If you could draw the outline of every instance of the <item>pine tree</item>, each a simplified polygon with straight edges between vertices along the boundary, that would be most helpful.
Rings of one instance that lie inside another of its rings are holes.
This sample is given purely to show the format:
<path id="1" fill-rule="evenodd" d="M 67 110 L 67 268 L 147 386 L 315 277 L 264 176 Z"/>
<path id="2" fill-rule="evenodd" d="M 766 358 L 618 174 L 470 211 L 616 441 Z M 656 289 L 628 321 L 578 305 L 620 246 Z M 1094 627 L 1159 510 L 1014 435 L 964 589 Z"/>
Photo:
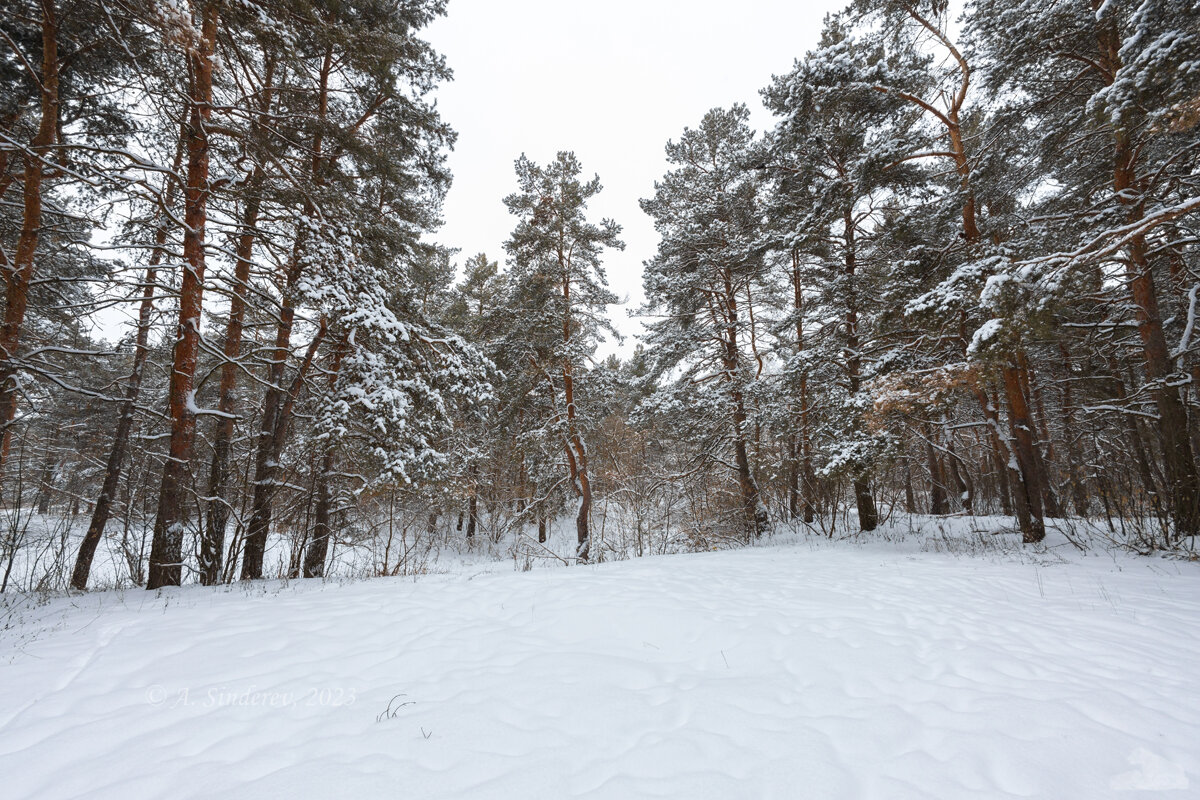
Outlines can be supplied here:
<path id="1" fill-rule="evenodd" d="M 188 104 L 185 145 L 183 264 L 177 331 L 168 397 L 171 432 L 163 473 L 147 585 L 148 590 L 181 583 L 186 496 L 196 425 L 194 381 L 199 355 L 206 255 L 206 226 L 209 194 L 210 144 L 214 90 L 213 84 L 220 11 L 217 1 L 198 3 L 188 34 Z"/>
<path id="2" fill-rule="evenodd" d="M 599 178 L 581 180 L 582 167 L 572 152 L 559 152 L 555 160 L 543 168 L 523 156 L 515 162 L 519 191 L 505 198 L 506 205 L 519 221 L 505 247 L 511 259 L 515 301 L 520 307 L 524 355 L 536 381 L 544 380 L 553 405 L 553 426 L 565 454 L 570 479 L 580 500 L 576 521 L 578 560 L 588 561 L 590 544 L 589 519 L 593 498 L 588 453 L 580 418 L 583 399 L 576 391 L 576 378 L 604 331 L 615 334 L 603 313 L 617 298 L 609 291 L 601 257 L 605 248 L 623 249 L 619 225 L 606 218 L 595 224 L 586 218 L 587 202 L 602 190 Z"/>
<path id="3" fill-rule="evenodd" d="M 1199 11 L 1190 3 L 1154 2 L 1139 5 L 1117 2 L 1078 4 L 1051 1 L 1035 3 L 980 2 L 972 5 L 969 32 L 976 47 L 988 60 L 986 79 L 996 92 L 1018 88 L 1027 100 L 1019 106 L 1027 127 L 1039 137 L 1041 175 L 1053 179 L 1062 189 L 1043 201 L 1055 214 L 1054 242 L 1039 235 L 1040 222 L 1027 243 L 1048 249 L 1021 248 L 995 279 L 988 300 L 1018 314 L 1070 303 L 1072 289 L 1099 283 L 1103 292 L 1115 261 L 1124 265 L 1119 283 L 1128 288 L 1120 308 L 1130 312 L 1139 337 L 1136 343 L 1163 445 L 1164 473 L 1176 537 L 1200 533 L 1200 484 L 1189 429 L 1188 410 L 1181 393 L 1180 357 L 1168 346 L 1161 285 L 1169 267 L 1174 222 L 1200 209 L 1194 185 L 1181 178 L 1194 154 L 1194 122 L 1189 123 L 1189 96 L 1196 86 Z M 1014 319 L 997 316 L 997 325 L 1012 325 Z M 1065 247 L 1062 242 L 1064 232 L 1073 238 Z"/>
<path id="4" fill-rule="evenodd" d="M 448 73 L 442 60 L 416 33 L 445 8 L 445 3 L 433 1 L 386 8 L 373 3 L 320 10 L 305 33 L 307 62 L 315 79 L 288 93 L 303 123 L 301 136 L 310 143 L 293 155 L 298 163 L 293 175 L 305 175 L 301 193 L 295 199 L 297 215 L 288 261 L 278 286 L 280 304 L 255 457 L 255 480 L 241 573 L 244 580 L 262 577 L 283 453 L 297 396 L 314 361 L 308 356 L 328 332 L 345 357 L 338 359 L 338 383 L 371 363 L 364 350 L 355 347 L 349 320 L 320 314 L 320 307 L 337 299 L 336 309 L 350 308 L 345 286 L 330 277 L 330 271 L 354 263 L 380 270 L 384 264 L 404 265 L 394 279 L 414 286 L 424 259 L 438 257 L 418 243 L 418 236 L 436 224 L 436 204 L 448 182 L 441 150 L 453 137 L 425 96 Z M 318 321 L 304 357 L 288 383 L 285 378 L 297 313 L 307 306 Z M 365 286 L 392 285 L 364 275 Z M 383 309 L 379 309 L 385 331 L 393 324 Z M 364 288 L 366 299 L 380 296 Z"/>
<path id="5" fill-rule="evenodd" d="M 657 256 L 646 263 L 644 277 L 648 312 L 659 318 L 650 325 L 647 340 L 656 350 L 656 372 L 663 374 L 679 370 L 678 385 L 690 387 L 719 410 L 723 444 L 708 456 L 721 462 L 731 448 L 740 497 L 741 524 L 749 536 L 760 535 L 768 523 L 750 460 L 747 389 L 763 367 L 746 353 L 750 343 L 750 318 L 747 307 L 755 285 L 763 280 L 765 268 L 760 248 L 760 182 L 749 169 L 748 155 L 753 134 L 747 124 L 749 113 L 744 105 L 709 111 L 696 129 L 685 129 L 680 139 L 666 144 L 667 161 L 673 168 L 655 187 L 655 197 L 642 201 L 642 209 L 653 218 L 660 240 Z"/>
<path id="6" fill-rule="evenodd" d="M 837 366 L 837 373 L 826 377 L 830 450 L 823 472 L 851 475 L 861 530 L 874 530 L 879 520 L 870 482 L 871 472 L 881 465 L 891 441 L 867 425 L 866 415 L 871 409 L 872 354 L 879 346 L 873 302 L 880 296 L 879 282 L 888 265 L 888 254 L 878 249 L 879 230 L 915 177 L 902 157 L 911 150 L 910 124 L 900 99 L 874 89 L 881 84 L 897 85 L 909 79 L 903 70 L 896 76 L 878 44 L 856 42 L 846 22 L 831 17 L 822 36 L 821 46 L 763 92 L 768 106 L 782 120 L 773 135 L 768 167 L 777 180 L 773 215 L 783 234 L 775 234 L 779 247 L 803 253 L 809 266 L 806 284 L 820 288 L 824 305 L 838 320 L 818 332 L 816 338 L 827 342 L 822 359 Z"/>

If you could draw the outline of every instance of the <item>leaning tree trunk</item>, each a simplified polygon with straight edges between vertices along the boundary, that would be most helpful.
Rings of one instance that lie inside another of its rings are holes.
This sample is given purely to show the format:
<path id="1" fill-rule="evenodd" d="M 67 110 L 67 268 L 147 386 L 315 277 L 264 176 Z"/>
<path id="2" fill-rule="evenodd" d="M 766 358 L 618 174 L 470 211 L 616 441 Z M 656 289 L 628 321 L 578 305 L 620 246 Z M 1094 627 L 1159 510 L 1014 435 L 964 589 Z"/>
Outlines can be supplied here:
<path id="1" fill-rule="evenodd" d="M 263 412 L 256 447 L 251 515 L 244 543 L 241 576 L 242 581 L 262 578 L 263 561 L 272 517 L 272 504 L 289 414 L 284 412 L 285 406 L 290 407 L 290 394 L 283 384 L 289 354 L 295 314 L 292 296 L 294 286 L 299 278 L 304 233 L 302 228 L 296 232 L 296 241 L 284 288 L 264 403 Z"/>
<path id="2" fill-rule="evenodd" d="M 154 304 L 158 268 L 166 254 L 168 227 L 166 219 L 160 219 L 155 232 L 155 243 L 146 268 L 142 299 L 140 305 L 133 361 L 124 399 L 119 412 L 117 428 L 107 462 L 102 487 L 93 510 L 93 514 L 78 553 L 71 580 L 72 588 L 85 590 L 96 549 L 109 520 L 118 487 L 132 429 L 145 366 L 149 353 L 148 341 Z M 173 163 L 172 174 L 177 174 L 181 168 L 186 134 L 186 118 L 181 128 Z M 172 208 L 176 198 L 177 181 L 168 178 L 163 198 L 164 206 Z"/>
<path id="3" fill-rule="evenodd" d="M 271 385 L 268 389 L 267 403 L 260 432 L 256 459 L 251 514 L 244 546 L 241 580 L 262 579 L 266 547 L 273 514 L 273 500 L 278 487 L 280 463 L 295 400 L 302 388 L 305 378 L 327 329 L 326 321 L 322 319 L 319 328 L 310 345 L 289 389 L 281 389 L 282 373 L 275 379 L 276 367 L 286 364 L 286 342 L 282 356 L 276 351 L 277 364 L 273 364 Z M 286 337 L 290 339 L 292 320 L 291 314 L 281 323 L 279 335 L 282 339 L 286 326 Z"/>
<path id="4" fill-rule="evenodd" d="M 118 487 L 132 429 L 145 366 L 149 353 L 148 340 L 153 310 L 158 266 L 164 256 L 167 237 L 165 221 L 156 232 L 155 246 L 145 272 L 145 285 L 139 311 L 138 324 L 133 361 L 124 399 L 121 406 L 113 442 L 106 465 L 102 487 L 96 501 L 91 520 L 80 547 L 74 567 L 71 584 L 77 590 L 85 590 L 96 549 L 108 522 Z M 177 162 L 181 160 L 181 149 L 177 154 Z M 171 202 L 169 195 L 166 201 L 169 208 Z"/>
<path id="5" fill-rule="evenodd" d="M 226 528 L 230 514 L 230 452 L 235 429 L 237 380 L 240 367 L 238 363 L 244 326 L 245 300 L 260 202 L 259 196 L 252 194 L 247 201 L 242 221 L 243 231 L 238 240 L 235 255 L 235 278 L 225 336 L 218 405 L 219 415 L 215 424 L 208 490 L 207 525 L 201 540 L 200 561 L 200 581 L 205 585 L 214 585 L 220 580 Z M 250 192 L 255 192 L 260 182 L 252 179 Z M 261 170 L 256 170 L 255 177 L 261 177 Z"/>
<path id="6" fill-rule="evenodd" d="M 291 258 L 284 285 L 275 345 L 264 402 L 264 413 L 257 444 L 251 516 L 244 545 L 241 580 L 262 578 L 263 563 L 273 512 L 272 506 L 281 453 L 289 420 L 294 393 L 286 392 L 283 385 L 295 314 L 294 293 L 302 275 L 303 257 L 307 243 L 307 229 L 303 223 L 316 218 L 316 208 L 311 198 L 305 198 L 301 223 L 297 228 Z M 318 78 L 318 126 L 313 137 L 310 172 L 313 183 L 320 186 L 324 157 L 324 125 L 328 110 L 330 76 L 333 64 L 333 45 L 327 45 Z M 308 358 L 296 377 L 296 392 L 316 349 L 310 348 Z M 323 320 L 320 332 L 314 340 L 315 346 L 325 334 L 325 324 Z"/>
<path id="7" fill-rule="evenodd" d="M 947 438 L 947 463 L 952 483 L 957 491 L 958 497 L 964 511 L 969 515 L 974 515 L 974 487 L 972 481 L 956 451 L 953 434 L 949 434 Z"/>
<path id="8" fill-rule="evenodd" d="M 152 590 L 163 586 L 180 584 L 182 575 L 182 550 L 186 488 L 189 479 L 195 428 L 194 379 L 199 353 L 205 259 L 205 227 L 207 214 L 209 161 L 209 141 L 206 127 L 211 117 L 214 61 L 218 16 L 218 3 L 210 2 L 203 4 L 200 42 L 189 54 L 191 79 L 190 106 L 187 128 L 187 170 L 183 246 L 184 269 L 181 283 L 179 320 L 168 392 L 168 407 L 171 424 L 170 441 L 164 467 L 151 549 L 147 588 Z"/>
<path id="9" fill-rule="evenodd" d="M 72 574 L 71 587 L 78 590 L 86 589 L 95 552 L 107 525 L 118 487 L 134 419 L 145 363 L 149 350 L 147 343 L 156 274 L 156 261 L 152 255 L 151 265 L 146 270 L 146 286 L 139 315 L 138 330 L 133 363 L 126 390 L 126 396 L 121 406 L 113 442 L 106 465 L 102 487 L 95 504 L 90 522 L 79 549 Z"/>
<path id="10" fill-rule="evenodd" d="M 327 447 L 322 457 L 320 472 L 317 479 L 313 535 L 305 553 L 303 572 L 304 578 L 317 578 L 324 577 L 329 540 L 332 531 L 331 522 L 332 503 L 331 478 L 335 465 L 335 448 Z"/>

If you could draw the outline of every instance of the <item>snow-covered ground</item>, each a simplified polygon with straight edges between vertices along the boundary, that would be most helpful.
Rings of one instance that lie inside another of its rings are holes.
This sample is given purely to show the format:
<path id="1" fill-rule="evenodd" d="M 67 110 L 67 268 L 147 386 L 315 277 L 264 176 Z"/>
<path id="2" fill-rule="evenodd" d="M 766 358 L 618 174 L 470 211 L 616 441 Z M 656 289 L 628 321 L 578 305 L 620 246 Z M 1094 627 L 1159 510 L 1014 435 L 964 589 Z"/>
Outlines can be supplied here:
<path id="1" fill-rule="evenodd" d="M 442 575 L 323 584 L 317 580 L 149 593 L 135 590 L 12 604 L 0 642 L 0 796 L 7 798 L 472 798 L 532 800 L 570 798 L 1036 798 L 1177 797 L 1200 796 L 1200 564 L 1132 556 L 1078 555 L 1068 546 L 1052 557 L 918 552 L 910 544 L 801 543 L 516 573 L 509 562 Z"/>

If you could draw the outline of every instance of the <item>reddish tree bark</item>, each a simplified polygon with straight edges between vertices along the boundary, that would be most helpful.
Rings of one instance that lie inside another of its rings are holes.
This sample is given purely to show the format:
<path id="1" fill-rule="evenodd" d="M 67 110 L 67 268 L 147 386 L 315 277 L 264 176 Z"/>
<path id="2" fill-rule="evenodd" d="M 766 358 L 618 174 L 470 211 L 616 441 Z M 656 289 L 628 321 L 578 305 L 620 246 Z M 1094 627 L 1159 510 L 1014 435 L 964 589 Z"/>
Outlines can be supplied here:
<path id="1" fill-rule="evenodd" d="M 563 358 L 562 369 L 566 424 L 567 428 L 566 447 L 568 463 L 573 482 L 580 496 L 580 503 L 576 518 L 577 546 L 576 555 L 579 561 L 586 563 L 590 557 L 591 546 L 589 525 L 592 502 L 592 493 L 588 463 L 588 452 L 578 427 L 572 364 L 568 353 Z M 562 290 L 564 302 L 563 333 L 564 350 L 569 350 L 572 330 L 571 292 L 571 276 L 564 243 L 560 243 L 563 234 L 560 230 L 560 241 L 558 257 L 562 280 Z"/>
<path id="2" fill-rule="evenodd" d="M 876 90 L 890 93 L 921 109 L 923 113 L 933 117 L 946 131 L 947 151 L 921 154 L 949 158 L 953 164 L 964 199 L 961 212 L 964 239 L 969 247 L 976 244 L 982 235 L 978 225 L 978 205 L 973 191 L 970 161 L 962 133 L 961 112 L 969 90 L 972 71 L 969 63 L 962 53 L 936 24 L 925 15 L 918 4 L 906 3 L 902 5 L 907 14 L 941 44 L 957 67 L 960 78 L 958 88 L 949 95 L 946 110 L 942 111 L 920 98 L 902 91 L 880 86 Z M 1002 501 L 1007 510 L 1010 485 L 1008 460 L 998 432 L 999 426 L 998 414 L 982 388 L 973 383 L 972 390 L 993 433 L 989 436 L 992 448 L 992 456 L 1000 475 Z M 1016 487 L 1016 493 L 1027 495 L 1031 493 L 1023 487 Z M 1016 471 L 1017 483 L 1024 479 L 1022 472 Z M 967 341 L 964 334 L 961 339 L 964 355 Z"/>
<path id="3" fill-rule="evenodd" d="M 1200 534 L 1200 480 L 1189 436 L 1186 407 L 1177 387 L 1169 385 L 1168 379 L 1175 371 L 1164 334 L 1154 277 L 1148 257 L 1145 233 L 1131 237 L 1127 252 L 1126 280 L 1135 312 L 1145 371 L 1158 412 L 1158 428 L 1163 444 L 1164 469 L 1171 514 L 1176 537 L 1188 537 Z M 1132 224 L 1143 220 L 1145 182 L 1139 178 L 1137 161 L 1140 150 L 1125 127 L 1118 125 L 1113 127 L 1113 192 L 1125 209 L 1127 221 Z M 1121 66 L 1120 50 L 1122 42 L 1117 26 L 1116 15 L 1109 15 L 1096 27 L 1102 79 L 1110 86 Z M 1102 0 L 1092 0 L 1093 11 L 1099 9 Z"/>
<path id="4" fill-rule="evenodd" d="M 38 130 L 27 153 L 23 157 L 22 226 L 11 264 L 0 263 L 5 279 L 5 311 L 3 324 L 0 328 L 0 479 L 3 475 L 11 440 L 11 426 L 16 414 L 19 388 L 16 384 L 17 358 L 22 330 L 28 306 L 28 291 L 34 274 L 35 260 L 42 224 L 44 182 L 58 136 L 60 66 L 58 54 L 58 22 L 56 4 L 51 0 L 42 0 L 42 57 L 40 81 L 40 118 Z"/>
<path id="5" fill-rule="evenodd" d="M 152 590 L 163 586 L 180 584 L 182 575 L 182 548 L 185 513 L 186 485 L 189 478 L 196 422 L 194 392 L 194 377 L 199 354 L 205 260 L 205 232 L 209 191 L 209 125 L 212 108 L 214 58 L 218 23 L 218 3 L 208 2 L 201 7 L 201 27 L 199 44 L 189 53 L 190 71 L 190 105 L 186 139 L 187 161 L 183 247 L 184 262 L 180 293 L 180 311 L 168 395 L 168 408 L 171 425 L 170 441 L 165 462 L 151 549 L 147 588 Z"/>
<path id="6" fill-rule="evenodd" d="M 1010 361 L 1002 367 L 1004 388 L 1010 411 L 1010 425 L 1016 459 L 1021 479 L 1017 484 L 1016 512 L 1024 543 L 1036 543 L 1042 541 L 1045 536 L 1041 495 L 1034 452 L 1033 425 L 1022 389 L 1019 367 Z"/>

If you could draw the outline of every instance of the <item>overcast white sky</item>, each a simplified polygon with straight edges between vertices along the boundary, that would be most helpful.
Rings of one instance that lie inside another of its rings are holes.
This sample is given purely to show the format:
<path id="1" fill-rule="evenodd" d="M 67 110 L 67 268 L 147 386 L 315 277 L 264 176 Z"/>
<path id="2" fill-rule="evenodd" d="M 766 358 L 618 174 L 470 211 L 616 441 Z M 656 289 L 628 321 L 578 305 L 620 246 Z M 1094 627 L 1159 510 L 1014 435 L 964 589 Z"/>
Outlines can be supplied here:
<path id="1" fill-rule="evenodd" d="M 558 150 L 575 150 L 589 176 L 598 172 L 605 189 L 590 206 L 593 217 L 610 216 L 624 227 L 625 252 L 613 252 L 605 261 L 613 290 L 628 303 L 609 310 L 618 328 L 629 337 L 619 351 L 629 352 L 638 326 L 625 311 L 642 303 L 641 264 L 655 253 L 658 239 L 637 201 L 652 194 L 654 181 L 666 170 L 662 147 L 686 127 L 695 125 L 709 108 L 743 102 L 750 106 L 754 127 L 760 131 L 772 124 L 757 95 L 773 75 L 789 71 L 795 59 L 816 44 L 824 15 L 845 5 L 846 0 L 720 2 L 714 0 L 450 0 L 448 16 L 433 23 L 425 35 L 447 58 L 456 78 L 436 93 L 442 115 L 460 134 L 449 163 L 455 179 L 444 209 L 446 223 L 436 238 L 444 244 L 462 249 L 458 262 L 480 251 L 504 263 L 503 244 L 514 225 L 501 200 L 516 188 L 512 162 L 523 152 L 540 164 L 551 160 Z"/>

